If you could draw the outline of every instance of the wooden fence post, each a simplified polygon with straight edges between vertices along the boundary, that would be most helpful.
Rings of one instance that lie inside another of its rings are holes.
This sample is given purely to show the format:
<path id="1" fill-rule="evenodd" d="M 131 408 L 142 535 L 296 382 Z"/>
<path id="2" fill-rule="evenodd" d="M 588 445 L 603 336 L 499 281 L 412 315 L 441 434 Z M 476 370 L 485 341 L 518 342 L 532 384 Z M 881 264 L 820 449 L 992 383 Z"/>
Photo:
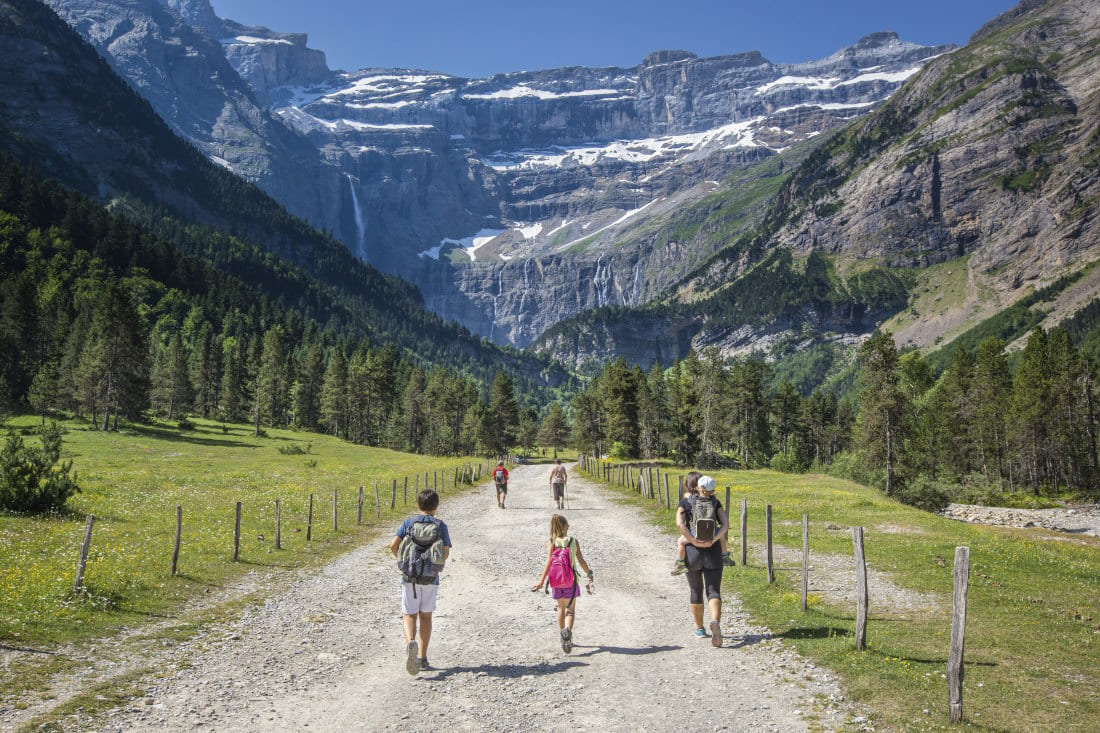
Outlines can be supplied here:
<path id="1" fill-rule="evenodd" d="M 678 479 L 678 501 L 683 497 L 684 489 L 684 476 L 679 474 Z"/>
<path id="2" fill-rule="evenodd" d="M 729 522 L 729 518 L 731 503 L 731 488 L 728 484 L 726 488 L 725 498 L 725 502 L 724 507 L 727 513 L 727 552 L 728 550 L 728 542 Z"/>
<path id="3" fill-rule="evenodd" d="M 808 514 L 804 513 L 802 519 L 802 573 L 801 596 L 801 609 L 803 612 L 807 610 L 808 588 L 809 543 L 808 526 Z"/>
<path id="4" fill-rule="evenodd" d="M 773 560 L 773 546 L 772 523 L 772 506 L 768 503 L 765 510 L 766 532 L 766 554 L 767 574 L 768 584 L 774 584 L 775 578 Z"/>
<path id="5" fill-rule="evenodd" d="M 395 509 L 396 498 L 396 494 L 397 482 L 395 477 L 392 481 L 391 500 L 391 511 Z"/>
<path id="6" fill-rule="evenodd" d="M 364 488 L 365 487 L 361 486 L 359 488 L 357 502 L 357 526 L 362 526 L 362 521 L 363 497 Z"/>
<path id="7" fill-rule="evenodd" d="M 338 530 L 338 493 L 336 489 L 333 490 L 332 513 L 332 527 L 335 534 Z"/>
<path id="8" fill-rule="evenodd" d="M 373 484 L 373 488 L 376 507 L 376 519 L 380 517 L 380 503 L 378 491 L 377 483 L 376 480 Z"/>
<path id="9" fill-rule="evenodd" d="M 176 513 L 176 530 L 173 550 L 171 562 L 171 575 L 173 576 L 177 574 L 178 561 L 181 543 L 182 523 L 182 506 L 177 504 Z"/>
<path id="10" fill-rule="evenodd" d="M 239 556 L 240 533 L 241 523 L 242 504 L 239 500 L 235 505 L 235 520 L 234 541 L 234 545 L 232 561 L 237 563 Z"/>
<path id="11" fill-rule="evenodd" d="M 670 497 L 670 492 L 669 479 L 667 471 L 664 476 L 664 497 L 666 508 L 671 508 Z"/>
<path id="12" fill-rule="evenodd" d="M 276 498 L 275 505 L 275 549 L 281 549 L 281 509 L 280 500 Z"/>
<path id="13" fill-rule="evenodd" d="M 94 519 L 94 515 L 88 515 L 81 544 L 74 585 L 74 591 L 78 592 L 83 588 L 85 571 L 90 544 Z"/>
<path id="14" fill-rule="evenodd" d="M 969 546 L 958 546 L 956 550 L 954 564 L 954 594 L 950 648 L 947 666 L 947 674 L 949 701 L 949 718 L 951 723 L 962 723 L 963 713 L 964 643 L 967 599 L 969 575 Z"/>
<path id="15" fill-rule="evenodd" d="M 740 505 L 740 539 L 741 561 L 742 566 L 747 565 L 747 497 L 742 497 Z"/>
<path id="16" fill-rule="evenodd" d="M 403 502 L 406 507 L 408 502 L 407 500 L 408 486 L 408 477 L 406 476 L 404 477 L 403 498 Z"/>
<path id="17" fill-rule="evenodd" d="M 307 529 L 306 540 L 311 541 L 312 526 L 313 506 L 314 495 L 311 493 L 309 496 L 309 504 L 307 518 Z"/>
<path id="18" fill-rule="evenodd" d="M 863 536 L 864 527 L 852 527 L 857 579 L 857 611 L 855 637 L 857 650 L 864 650 L 866 646 L 866 630 L 868 607 L 868 592 L 866 567 Z"/>

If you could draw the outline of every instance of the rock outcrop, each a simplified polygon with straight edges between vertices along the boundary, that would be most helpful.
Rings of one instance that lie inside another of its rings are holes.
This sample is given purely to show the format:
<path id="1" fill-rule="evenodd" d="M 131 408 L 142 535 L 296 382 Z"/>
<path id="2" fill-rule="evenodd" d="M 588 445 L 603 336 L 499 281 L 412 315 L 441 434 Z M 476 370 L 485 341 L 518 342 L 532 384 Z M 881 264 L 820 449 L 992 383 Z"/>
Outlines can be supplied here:
<path id="1" fill-rule="evenodd" d="M 719 345 L 729 353 L 741 347 L 748 326 L 751 342 L 766 347 L 768 333 L 813 343 L 831 339 L 858 340 L 907 303 L 894 295 L 847 324 L 821 319 L 821 308 L 806 307 L 808 301 L 778 302 L 745 320 L 743 281 L 758 272 L 775 252 L 789 252 L 796 260 L 818 255 L 837 263 L 842 285 L 830 298 L 856 303 L 883 287 L 898 292 L 884 269 L 869 280 L 860 275 L 872 268 L 919 268 L 956 259 L 967 272 L 964 293 L 959 293 L 962 322 L 976 323 L 1032 291 L 1100 258 L 1100 103 L 1095 80 L 1100 77 L 1100 5 L 1053 1 L 1026 4 L 983 29 L 967 47 L 932 60 L 883 105 L 829 138 L 806 158 L 772 198 L 769 211 L 747 237 L 737 239 L 681 282 L 681 296 L 665 307 L 620 310 L 563 322 L 542 337 L 536 347 L 570 362 L 605 358 L 636 342 L 631 333 L 692 330 L 691 346 Z M 944 336 L 942 328 L 901 329 L 898 341 L 907 346 L 931 346 Z M 782 286 L 796 292 L 804 280 L 787 278 Z M 767 300 L 769 290 L 761 288 L 754 297 Z M 644 360 L 657 358 L 651 347 Z"/>

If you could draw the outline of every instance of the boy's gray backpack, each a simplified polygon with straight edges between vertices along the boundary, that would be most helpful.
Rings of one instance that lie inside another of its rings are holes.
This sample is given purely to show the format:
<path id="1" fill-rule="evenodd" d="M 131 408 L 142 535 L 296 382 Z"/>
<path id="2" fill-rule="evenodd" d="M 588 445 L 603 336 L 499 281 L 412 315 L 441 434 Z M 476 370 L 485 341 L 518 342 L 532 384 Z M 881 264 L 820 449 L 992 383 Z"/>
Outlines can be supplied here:
<path id="1" fill-rule="evenodd" d="M 407 533 L 402 539 L 398 547 L 397 562 L 405 581 L 423 585 L 432 583 L 444 567 L 445 559 L 445 548 L 438 523 L 427 519 L 420 519 L 412 523 Z"/>
<path id="2" fill-rule="evenodd" d="M 689 529 L 694 538 L 704 541 L 714 540 L 717 529 L 717 506 L 714 499 L 706 497 L 696 496 L 692 502 L 692 516 Z"/>

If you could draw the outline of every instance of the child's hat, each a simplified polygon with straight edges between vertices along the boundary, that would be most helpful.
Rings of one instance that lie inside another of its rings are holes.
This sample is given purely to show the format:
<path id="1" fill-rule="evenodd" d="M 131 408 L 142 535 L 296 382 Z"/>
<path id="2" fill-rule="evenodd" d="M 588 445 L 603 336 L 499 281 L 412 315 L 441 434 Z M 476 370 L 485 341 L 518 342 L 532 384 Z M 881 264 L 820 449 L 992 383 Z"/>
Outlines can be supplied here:
<path id="1" fill-rule="evenodd" d="M 712 493 L 716 490 L 716 482 L 712 477 L 705 475 L 698 480 L 698 486 L 703 492 Z"/>

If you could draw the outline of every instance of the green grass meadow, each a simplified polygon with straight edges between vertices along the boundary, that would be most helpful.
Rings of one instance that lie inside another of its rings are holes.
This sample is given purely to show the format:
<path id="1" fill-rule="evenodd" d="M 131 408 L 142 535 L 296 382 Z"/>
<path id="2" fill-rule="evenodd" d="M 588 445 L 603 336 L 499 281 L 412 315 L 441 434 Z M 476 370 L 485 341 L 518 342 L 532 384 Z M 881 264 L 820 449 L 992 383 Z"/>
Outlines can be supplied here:
<path id="1" fill-rule="evenodd" d="M 739 504 L 742 496 L 748 500 L 749 565 L 726 569 L 725 586 L 740 595 L 751 616 L 804 655 L 840 674 L 848 698 L 869 712 L 872 724 L 890 729 L 937 730 L 949 729 L 945 671 L 950 635 L 955 546 L 968 545 L 971 552 L 964 667 L 964 729 L 996 731 L 1095 731 L 1100 717 L 1100 538 L 964 524 L 905 506 L 870 488 L 822 475 L 795 475 L 761 471 L 717 471 L 718 497 L 724 501 L 726 485 L 731 487 L 731 555 L 739 555 Z M 896 612 L 876 603 L 874 576 L 869 589 L 868 651 L 857 652 L 854 647 L 855 606 L 829 601 L 811 593 L 807 612 L 800 611 L 800 563 L 777 564 L 777 582 L 769 587 L 763 565 L 766 504 L 773 506 L 773 540 L 776 545 L 801 550 L 801 514 L 809 514 L 811 566 L 816 552 L 853 558 L 851 526 L 864 526 L 867 563 L 871 568 L 887 572 L 895 585 L 935 598 L 936 610 L 917 614 Z M 673 513 L 620 487 L 625 500 L 642 505 L 656 521 L 674 532 Z"/>
<path id="2" fill-rule="evenodd" d="M 0 642 L 13 646 L 50 649 L 64 642 L 105 635 L 173 614 L 200 594 L 235 581 L 250 571 L 301 567 L 333 555 L 392 527 L 415 506 L 416 475 L 438 471 L 443 501 L 452 491 L 450 475 L 455 467 L 475 464 L 476 459 L 434 458 L 360 446 L 313 433 L 268 430 L 268 438 L 253 437 L 251 428 L 197 420 L 195 430 L 181 431 L 165 423 L 128 427 L 117 433 L 95 432 L 82 423 L 67 422 L 63 458 L 72 460 L 82 491 L 69 500 L 65 514 L 39 517 L 0 514 Z M 95 517 L 83 593 L 73 593 L 74 574 L 86 515 Z M 183 528 L 177 576 L 169 574 L 178 504 L 183 508 Z M 235 504 L 243 502 L 239 562 L 232 562 Z M 281 500 L 281 550 L 275 550 L 275 499 Z M 283 455 L 278 447 L 313 444 L 308 455 Z M 358 486 L 365 486 L 363 526 L 356 526 Z M 309 494 L 314 494 L 312 540 L 305 541 Z M 25 428 L 38 425 L 34 417 L 10 420 L 9 427 Z M 337 491 L 338 529 L 332 530 L 333 491 Z M 376 518 L 373 486 L 377 483 L 383 509 Z M 398 479 L 396 508 L 390 511 L 392 480 Z M 409 476 L 408 507 L 404 504 L 404 477 Z M 23 439 L 34 445 L 38 438 L 30 434 Z"/>

